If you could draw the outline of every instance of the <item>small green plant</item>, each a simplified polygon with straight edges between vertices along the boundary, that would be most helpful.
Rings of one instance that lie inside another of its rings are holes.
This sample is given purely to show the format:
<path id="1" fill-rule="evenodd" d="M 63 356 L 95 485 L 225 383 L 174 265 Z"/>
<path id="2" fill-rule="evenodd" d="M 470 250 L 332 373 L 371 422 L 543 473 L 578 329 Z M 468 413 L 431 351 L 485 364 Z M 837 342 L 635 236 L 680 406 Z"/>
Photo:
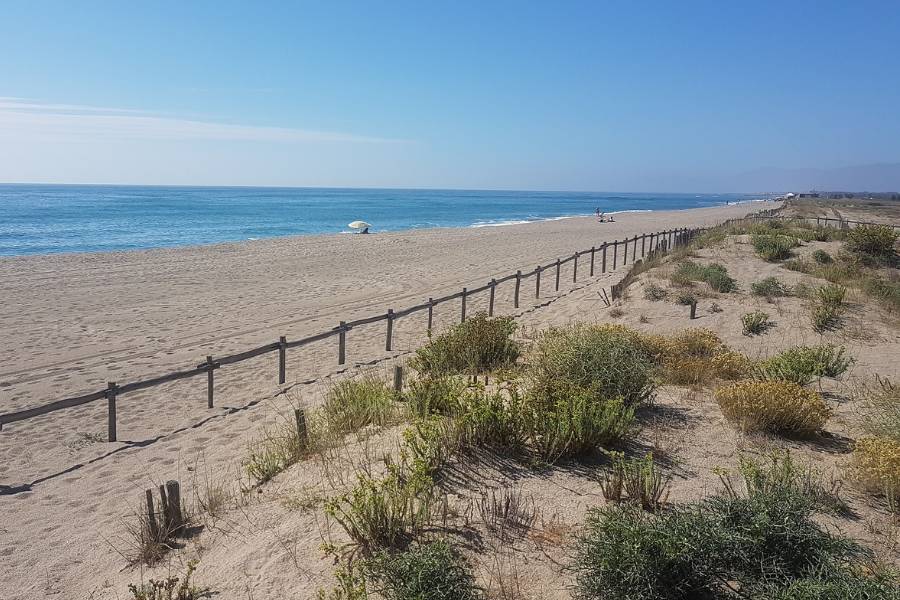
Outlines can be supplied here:
<path id="1" fill-rule="evenodd" d="M 788 349 L 758 364 L 754 374 L 757 379 L 789 381 L 801 385 L 806 385 L 821 377 L 828 377 L 835 378 L 845 373 L 854 360 L 847 355 L 844 347 L 831 344 L 823 344 L 812 346 L 799 346 Z"/>
<path id="2" fill-rule="evenodd" d="M 820 332 L 835 328 L 839 323 L 844 310 L 844 299 L 846 295 L 846 288 L 839 285 L 830 284 L 818 288 L 810 303 L 811 321 L 815 330 Z"/>
<path id="3" fill-rule="evenodd" d="M 645 510 L 653 512 L 661 508 L 665 503 L 668 496 L 668 485 L 671 478 L 664 476 L 654 462 L 652 454 L 648 453 L 642 459 L 634 459 L 621 464 L 623 488 L 628 498 Z"/>
<path id="4" fill-rule="evenodd" d="M 758 234 L 751 237 L 751 241 L 758 256 L 767 261 L 772 262 L 789 258 L 791 254 L 791 250 L 799 245 L 797 238 L 781 234 Z"/>
<path id="5" fill-rule="evenodd" d="M 757 296 L 765 297 L 771 301 L 772 298 L 790 296 L 790 289 L 775 277 L 768 277 L 751 284 L 751 294 Z"/>
<path id="6" fill-rule="evenodd" d="M 763 333 L 773 325 L 767 313 L 760 311 L 753 311 L 742 316 L 742 333 L 747 336 L 754 335 L 758 335 Z"/>
<path id="7" fill-rule="evenodd" d="M 673 275 L 677 281 L 701 281 L 706 283 L 715 291 L 725 293 L 734 292 L 737 288 L 737 284 L 735 280 L 729 276 L 725 267 L 717 263 L 712 263 L 708 265 L 700 265 L 691 261 L 684 261 L 678 267 Z"/>
<path id="8" fill-rule="evenodd" d="M 479 313 L 431 340 L 424 346 L 418 349 L 410 364 L 421 373 L 430 375 L 465 374 L 471 375 L 513 366 L 520 355 L 520 345 L 512 338 L 517 326 L 512 317 L 489 318 L 485 313 Z"/>
<path id="9" fill-rule="evenodd" d="M 468 451 L 476 451 L 483 448 L 514 453 L 521 450 L 527 437 L 527 422 L 523 397 L 518 387 L 512 385 L 496 391 L 487 391 L 481 388 L 472 388 L 463 396 L 458 410 L 453 416 L 459 429 L 455 433 L 460 449 Z"/>
<path id="10" fill-rule="evenodd" d="M 438 539 L 429 543 L 421 544 L 399 553 L 379 552 L 365 562 L 363 569 L 374 590 L 387 600 L 481 600 L 484 596 L 476 585 L 469 562 L 444 539 Z"/>
<path id="11" fill-rule="evenodd" d="M 833 263 L 833 259 L 830 254 L 825 251 L 821 249 L 817 249 L 812 253 L 812 257 L 815 262 L 821 265 Z"/>
<path id="12" fill-rule="evenodd" d="M 666 299 L 668 295 L 668 293 L 666 289 L 654 283 L 649 283 L 644 286 L 644 298 L 653 301 L 658 301 Z"/>
<path id="13" fill-rule="evenodd" d="M 680 292 L 676 297 L 675 303 L 679 305 L 688 306 L 692 305 L 697 303 L 697 298 L 693 293 L 687 292 Z"/>
<path id="14" fill-rule="evenodd" d="M 460 400 L 466 389 L 466 384 L 459 376 L 445 375 L 443 376 L 426 376 L 421 378 L 413 379 L 404 390 L 403 397 L 406 401 L 411 414 L 422 417 L 432 414 L 449 415 L 459 406 Z"/>
<path id="15" fill-rule="evenodd" d="M 624 310 L 619 307 L 614 307 L 610 310 L 609 315 L 610 317 L 615 319 L 621 317 L 625 314 Z"/>
<path id="16" fill-rule="evenodd" d="M 359 430 L 370 425 L 381 426 L 392 422 L 396 416 L 395 394 L 386 381 L 372 374 L 368 374 L 355 378 L 341 380 L 329 389 L 323 407 L 323 412 L 329 433 L 335 435 L 341 435 Z"/>
<path id="17" fill-rule="evenodd" d="M 183 577 L 172 576 L 162 580 L 150 579 L 148 583 L 134 584 L 129 584 L 128 589 L 131 594 L 131 600 L 197 600 L 206 595 L 206 590 L 196 587 L 190 582 L 197 565 L 197 561 L 190 561 L 187 565 L 187 569 Z"/>
<path id="18" fill-rule="evenodd" d="M 420 468 L 411 468 L 405 461 L 388 463 L 386 474 L 380 478 L 366 473 L 358 473 L 356 486 L 347 493 L 327 499 L 325 503 L 325 514 L 337 521 L 350 537 L 354 546 L 365 553 L 370 553 L 380 549 L 405 547 L 430 521 L 433 513 L 434 491 L 432 478 Z"/>
<path id="19" fill-rule="evenodd" d="M 295 418 L 279 414 L 275 423 L 265 427 L 261 436 L 250 443 L 248 447 L 248 453 L 243 462 L 244 469 L 248 476 L 258 484 L 266 483 L 278 474 L 297 462 L 310 451 L 313 444 L 310 440 L 319 434 L 317 422 L 308 423 L 309 428 L 303 438 L 298 430 Z"/>

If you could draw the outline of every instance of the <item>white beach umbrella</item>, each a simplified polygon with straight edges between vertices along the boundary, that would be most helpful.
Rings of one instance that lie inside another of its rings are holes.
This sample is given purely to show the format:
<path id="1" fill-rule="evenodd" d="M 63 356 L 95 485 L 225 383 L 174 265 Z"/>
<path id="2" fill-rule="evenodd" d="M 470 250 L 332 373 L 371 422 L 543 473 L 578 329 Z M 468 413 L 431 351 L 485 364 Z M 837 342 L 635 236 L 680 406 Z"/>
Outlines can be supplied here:
<path id="1" fill-rule="evenodd" d="M 363 229 L 371 227 L 371 225 L 364 221 L 357 220 L 349 223 L 348 227 L 355 229 Z"/>

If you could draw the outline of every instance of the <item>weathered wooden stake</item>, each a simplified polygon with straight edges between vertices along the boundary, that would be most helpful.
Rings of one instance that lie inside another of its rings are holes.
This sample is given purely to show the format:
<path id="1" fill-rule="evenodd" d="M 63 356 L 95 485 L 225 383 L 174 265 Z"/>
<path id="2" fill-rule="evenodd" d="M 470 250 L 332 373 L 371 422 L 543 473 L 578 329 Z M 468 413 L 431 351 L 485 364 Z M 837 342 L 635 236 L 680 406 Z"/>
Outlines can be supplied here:
<path id="1" fill-rule="evenodd" d="M 632 262 L 635 262 L 637 259 L 637 246 L 638 236 L 635 235 L 633 239 L 633 241 Z"/>
<path id="2" fill-rule="evenodd" d="M 461 323 L 466 320 L 466 310 L 467 292 L 467 288 L 464 287 L 462 290 L 461 303 Z"/>
<path id="3" fill-rule="evenodd" d="M 345 364 L 346 354 L 346 321 L 340 321 L 339 326 L 339 330 L 338 357 L 338 364 L 341 365 Z"/>
<path id="4" fill-rule="evenodd" d="M 308 448 L 308 433 L 304 409 L 295 409 L 294 411 L 296 428 L 298 438 L 301 448 Z"/>
<path id="5" fill-rule="evenodd" d="M 519 298 L 521 282 L 521 270 L 517 270 L 516 274 L 514 296 L 514 307 L 519 309 Z"/>
<path id="6" fill-rule="evenodd" d="M 393 309 L 388 309 L 387 314 L 387 323 L 386 336 L 385 351 L 392 351 L 392 333 L 393 327 L 394 313 Z"/>
<path id="7" fill-rule="evenodd" d="M 394 391 L 398 393 L 402 392 L 403 384 L 403 367 L 399 365 L 395 365 L 393 375 L 393 387 Z"/>
<path id="8" fill-rule="evenodd" d="M 557 258 L 555 266 L 556 269 L 555 274 L 555 291 L 559 291 L 560 277 L 560 266 L 561 262 L 559 258 Z"/>
<path id="9" fill-rule="evenodd" d="M 601 272 L 606 274 L 607 268 L 607 249 L 608 243 L 604 242 L 602 249 L 602 268 Z"/>
<path id="10" fill-rule="evenodd" d="M 211 355 L 206 357 L 207 373 L 207 378 L 208 388 L 207 392 L 208 408 L 214 408 L 214 363 Z"/>
<path id="11" fill-rule="evenodd" d="M 624 241 L 623 263 L 623 266 L 627 265 L 628 261 L 628 247 L 629 241 L 627 237 Z"/>
<path id="12" fill-rule="evenodd" d="M 573 283 L 578 281 L 577 280 L 577 276 L 578 260 L 579 255 L 577 252 L 574 254 L 573 263 Z"/>
<path id="13" fill-rule="evenodd" d="M 646 255 L 645 249 L 646 245 L 646 234 L 642 234 L 641 239 L 641 256 L 643 259 Z"/>
<path id="14" fill-rule="evenodd" d="M 594 277 L 595 255 L 596 249 L 593 245 L 591 249 L 590 271 L 590 277 Z"/>
<path id="15" fill-rule="evenodd" d="M 179 482 L 174 480 L 168 480 L 165 485 L 165 516 L 167 524 L 167 531 L 174 533 L 183 531 L 184 521 L 182 511 L 180 488 Z"/>
<path id="16" fill-rule="evenodd" d="M 536 269 L 536 275 L 535 294 L 535 298 L 540 298 L 540 294 L 541 274 L 542 269 L 540 265 Z"/>
<path id="17" fill-rule="evenodd" d="M 434 305 L 433 298 L 429 296 L 428 303 L 428 315 L 427 330 L 429 337 L 432 329 L 433 321 L 433 309 Z"/>
<path id="18" fill-rule="evenodd" d="M 490 285 L 489 301 L 489 305 L 488 316 L 493 316 L 494 312 L 495 297 L 496 285 L 496 280 L 492 278 Z"/>
<path id="19" fill-rule="evenodd" d="M 149 489 L 145 491 L 145 501 L 147 513 L 147 537 L 152 540 L 158 539 L 159 525 L 154 507 L 153 495 L 152 490 Z"/>
<path id="20" fill-rule="evenodd" d="M 117 385 L 115 382 L 108 382 L 108 387 L 106 391 L 106 395 L 108 402 L 108 441 L 113 442 L 117 441 L 116 414 L 116 407 Z"/>
<path id="21" fill-rule="evenodd" d="M 612 270 L 615 271 L 617 267 L 617 256 L 618 240 L 615 240 L 614 243 L 613 257 L 613 261 Z"/>
<path id="22" fill-rule="evenodd" d="M 282 335 L 279 339 L 279 367 L 278 382 L 280 385 L 286 383 L 286 337 Z"/>
<path id="23" fill-rule="evenodd" d="M 696 317 L 696 308 L 697 304 L 696 300 L 695 300 L 691 302 L 690 307 L 690 319 L 695 319 Z"/>

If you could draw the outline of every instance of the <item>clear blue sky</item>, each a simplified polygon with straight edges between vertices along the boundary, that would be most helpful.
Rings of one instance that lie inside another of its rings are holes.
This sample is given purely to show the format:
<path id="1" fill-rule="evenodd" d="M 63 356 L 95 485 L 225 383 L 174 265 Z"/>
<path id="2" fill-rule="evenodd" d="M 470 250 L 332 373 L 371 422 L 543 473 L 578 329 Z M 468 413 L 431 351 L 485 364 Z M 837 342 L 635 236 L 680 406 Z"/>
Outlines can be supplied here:
<path id="1" fill-rule="evenodd" d="M 746 191 L 746 186 L 767 186 L 768 168 L 823 169 L 900 162 L 900 2 L 392 2 L 48 2 L 35 0 L 0 4 L 0 181 L 253 185 L 371 186 L 650 191 Z"/>

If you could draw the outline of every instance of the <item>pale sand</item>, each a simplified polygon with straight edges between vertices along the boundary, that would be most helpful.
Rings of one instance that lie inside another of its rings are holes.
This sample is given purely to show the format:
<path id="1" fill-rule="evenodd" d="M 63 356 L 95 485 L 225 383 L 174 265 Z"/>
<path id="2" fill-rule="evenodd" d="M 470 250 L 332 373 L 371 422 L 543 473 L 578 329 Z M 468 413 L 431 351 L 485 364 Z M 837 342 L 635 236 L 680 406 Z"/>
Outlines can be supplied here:
<path id="1" fill-rule="evenodd" d="M 196 365 L 207 355 L 223 355 L 277 340 L 279 334 L 294 339 L 329 329 L 339 322 L 397 309 L 469 287 L 608 241 L 669 228 L 712 224 L 772 205 L 758 203 L 719 208 L 617 215 L 617 222 L 601 224 L 591 217 L 493 228 L 442 229 L 364 236 L 313 236 L 170 250 L 0 259 L 0 326 L 5 344 L 0 349 L 0 411 L 15 410 L 103 388 L 109 379 L 123 383 Z M 217 372 L 217 408 L 207 410 L 204 378 L 189 379 L 119 398 L 119 442 L 82 445 L 85 434 L 106 435 L 106 403 L 101 402 L 6 426 L 0 434 L 0 485 L 12 487 L 34 483 L 32 490 L 0 497 L 0 598 L 123 598 L 124 582 L 135 580 L 136 572 L 121 572 L 124 562 L 113 550 L 121 547 L 122 523 L 149 482 L 176 477 L 187 481 L 187 470 L 202 452 L 215 471 L 240 462 L 247 442 L 270 413 L 266 405 L 284 406 L 284 397 L 277 397 L 275 353 Z M 384 352 L 384 323 L 353 330 L 348 337 L 349 366 L 403 355 L 424 342 L 424 312 L 397 322 L 393 353 Z M 523 317 L 523 323 L 537 326 L 596 316 L 602 305 L 596 291 L 617 278 L 612 274 Z M 337 372 L 334 338 L 288 354 L 288 383 L 324 377 Z M 512 313 L 512 283 L 498 289 L 497 313 Z M 255 580 L 267 557 L 259 555 L 241 565 L 241 576 Z M 437 310 L 439 327 L 458 319 L 458 304 Z M 323 383 L 296 388 L 307 403 L 321 395 Z M 534 306 L 532 280 L 523 285 L 523 311 Z M 469 300 L 469 315 L 486 307 L 487 294 Z M 560 295 L 571 289 L 571 264 L 564 266 Z M 542 284 L 544 301 L 554 297 L 551 271 Z M 579 287 L 588 283 L 586 260 L 581 259 Z M 318 532 L 307 531 L 309 544 L 318 545 Z M 253 556 L 254 543 L 248 541 L 247 556 Z"/>

